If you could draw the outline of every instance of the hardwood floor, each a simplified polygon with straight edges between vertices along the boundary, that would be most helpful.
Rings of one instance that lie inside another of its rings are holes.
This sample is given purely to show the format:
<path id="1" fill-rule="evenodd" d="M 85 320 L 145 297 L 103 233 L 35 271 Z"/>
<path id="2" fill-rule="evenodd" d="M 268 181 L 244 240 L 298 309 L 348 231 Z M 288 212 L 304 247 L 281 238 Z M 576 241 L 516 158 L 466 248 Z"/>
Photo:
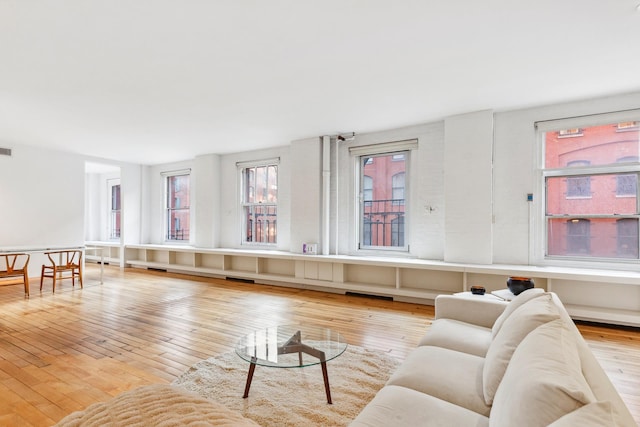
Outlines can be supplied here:
<path id="1" fill-rule="evenodd" d="M 296 289 L 128 269 L 105 266 L 104 285 L 99 283 L 99 267 L 89 263 L 85 271 L 85 289 L 72 288 L 70 280 L 57 285 L 55 295 L 47 283 L 41 294 L 34 285 L 29 299 L 24 299 L 21 286 L 0 286 L 0 426 L 50 426 L 69 413 L 138 386 L 153 383 L 169 383 L 197 361 L 232 349 L 238 337 L 260 327 L 279 324 L 308 322 L 331 327 L 341 332 L 349 343 L 386 352 L 401 360 L 413 349 L 433 319 L 434 307 Z M 640 425 L 640 330 L 602 327 L 594 325 L 578 326 Z"/>

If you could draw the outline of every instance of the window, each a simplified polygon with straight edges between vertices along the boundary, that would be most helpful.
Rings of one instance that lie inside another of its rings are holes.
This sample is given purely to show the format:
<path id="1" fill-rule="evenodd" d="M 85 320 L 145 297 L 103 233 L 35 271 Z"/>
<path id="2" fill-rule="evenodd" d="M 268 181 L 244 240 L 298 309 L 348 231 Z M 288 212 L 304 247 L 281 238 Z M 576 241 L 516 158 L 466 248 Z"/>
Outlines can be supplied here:
<path id="1" fill-rule="evenodd" d="M 639 259 L 638 248 L 638 221 L 640 217 L 638 206 L 638 175 L 640 171 L 637 154 L 640 148 L 638 128 L 633 129 L 626 127 L 624 132 L 619 131 L 621 121 L 613 120 L 603 124 L 582 126 L 568 138 L 566 133 L 553 129 L 551 123 L 542 133 L 543 150 L 542 185 L 544 193 L 545 248 L 544 252 L 547 259 L 589 258 L 603 261 L 619 259 Z"/>
<path id="2" fill-rule="evenodd" d="M 591 197 L 591 183 L 590 176 L 574 176 L 572 177 L 567 177 L 566 180 L 567 186 L 566 193 L 566 197 Z M 568 167 L 586 166 L 590 163 L 587 161 L 578 160 L 569 162 Z"/>
<path id="3" fill-rule="evenodd" d="M 392 198 L 394 204 L 404 204 L 405 196 L 405 172 L 401 172 L 396 174 L 392 178 Z"/>
<path id="4" fill-rule="evenodd" d="M 628 121 L 624 122 L 621 122 L 617 123 L 617 130 L 620 131 L 624 132 L 625 131 L 629 131 L 638 130 L 639 124 L 640 122 L 636 121 Z"/>
<path id="5" fill-rule="evenodd" d="M 242 235 L 244 244 L 277 244 L 277 212 L 278 166 L 276 161 L 254 166 L 241 167 L 242 185 Z"/>
<path id="6" fill-rule="evenodd" d="M 616 196 L 635 196 L 637 192 L 637 188 L 638 174 L 626 174 L 624 175 L 618 175 L 616 178 Z M 617 163 L 638 162 L 638 156 L 627 156 L 617 160 Z"/>
<path id="7" fill-rule="evenodd" d="M 121 235 L 121 188 L 119 179 L 107 180 L 110 195 L 109 202 L 109 239 L 114 240 L 119 239 Z"/>
<path id="8" fill-rule="evenodd" d="M 639 255 L 639 237 L 638 222 L 636 219 L 627 218 L 616 221 L 617 235 L 617 247 L 618 255 L 623 258 L 632 258 L 637 259 Z"/>
<path id="9" fill-rule="evenodd" d="M 190 173 L 180 172 L 173 174 L 168 174 L 165 181 L 166 189 L 165 196 L 166 194 L 166 228 L 165 237 L 167 241 L 189 241 L 190 235 Z"/>
<path id="10" fill-rule="evenodd" d="M 373 178 L 365 175 L 363 179 L 363 198 L 365 206 L 370 206 L 372 205 L 373 197 Z"/>
<path id="11" fill-rule="evenodd" d="M 405 208 L 405 180 L 408 161 L 409 151 L 360 156 L 361 186 L 359 191 L 362 196 L 359 208 L 360 216 L 360 229 L 359 238 L 360 248 L 397 249 L 406 249 L 405 234 L 406 213 Z"/>
<path id="12" fill-rule="evenodd" d="M 558 131 L 558 137 L 561 138 L 565 138 L 578 136 L 582 136 L 582 129 L 578 128 L 573 128 L 569 129 L 563 129 Z"/>
<path id="13" fill-rule="evenodd" d="M 567 222 L 567 253 L 578 255 L 586 255 L 590 253 L 590 221 L 583 219 L 572 219 Z"/>

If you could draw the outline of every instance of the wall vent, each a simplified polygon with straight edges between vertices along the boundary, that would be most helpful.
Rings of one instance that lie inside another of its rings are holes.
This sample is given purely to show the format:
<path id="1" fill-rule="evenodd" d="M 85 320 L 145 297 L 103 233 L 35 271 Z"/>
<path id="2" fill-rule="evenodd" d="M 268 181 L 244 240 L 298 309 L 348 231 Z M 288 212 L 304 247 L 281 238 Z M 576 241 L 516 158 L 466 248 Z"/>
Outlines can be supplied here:
<path id="1" fill-rule="evenodd" d="M 13 155 L 12 154 L 12 150 L 8 148 L 0 148 L 0 155 L 9 156 Z"/>

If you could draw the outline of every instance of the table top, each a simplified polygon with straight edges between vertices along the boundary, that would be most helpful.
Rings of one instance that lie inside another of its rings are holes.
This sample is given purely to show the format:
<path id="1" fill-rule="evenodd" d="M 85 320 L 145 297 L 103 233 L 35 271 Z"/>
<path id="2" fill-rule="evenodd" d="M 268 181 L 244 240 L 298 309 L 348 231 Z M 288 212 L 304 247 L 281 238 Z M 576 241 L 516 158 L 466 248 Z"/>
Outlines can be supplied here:
<path id="1" fill-rule="evenodd" d="M 240 338 L 235 347 L 236 354 L 246 361 L 263 366 L 287 368 L 311 366 L 334 359 L 342 354 L 348 348 L 345 340 L 339 333 L 328 328 L 308 325 L 286 325 L 284 326 L 276 326 L 254 331 Z"/>

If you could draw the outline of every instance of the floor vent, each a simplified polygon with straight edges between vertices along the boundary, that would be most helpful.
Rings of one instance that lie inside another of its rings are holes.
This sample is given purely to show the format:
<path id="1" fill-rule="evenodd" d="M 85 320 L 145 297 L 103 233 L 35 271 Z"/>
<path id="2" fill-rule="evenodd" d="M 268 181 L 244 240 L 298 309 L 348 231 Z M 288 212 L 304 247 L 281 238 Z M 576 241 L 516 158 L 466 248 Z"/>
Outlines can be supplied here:
<path id="1" fill-rule="evenodd" d="M 252 284 L 256 282 L 252 279 L 248 279 L 233 277 L 228 276 L 227 275 L 226 280 L 237 282 L 246 283 L 250 283 Z"/>
<path id="2" fill-rule="evenodd" d="M 393 297 L 387 296 L 375 295 L 362 293 L 350 292 L 346 292 L 345 295 L 350 296 L 360 297 L 367 298 L 385 300 L 389 301 L 393 301 Z"/>
<path id="3" fill-rule="evenodd" d="M 161 272 L 167 272 L 167 270 L 166 269 L 158 268 L 149 267 L 146 269 L 150 271 Z"/>
<path id="4" fill-rule="evenodd" d="M 13 155 L 12 154 L 12 150 L 8 148 L 0 148 L 0 155 L 9 156 Z"/>

